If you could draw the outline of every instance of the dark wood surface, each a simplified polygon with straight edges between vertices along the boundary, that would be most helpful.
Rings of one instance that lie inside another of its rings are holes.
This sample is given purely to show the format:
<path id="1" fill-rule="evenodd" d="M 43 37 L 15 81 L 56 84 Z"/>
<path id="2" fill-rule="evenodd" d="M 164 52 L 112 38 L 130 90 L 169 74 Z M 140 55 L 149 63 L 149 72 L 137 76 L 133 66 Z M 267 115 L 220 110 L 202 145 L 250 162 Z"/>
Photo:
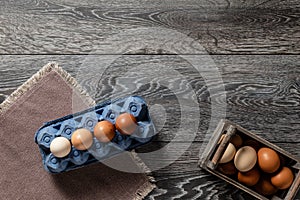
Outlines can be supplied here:
<path id="1" fill-rule="evenodd" d="M 202 1 L 194 0 L 181 1 L 177 0 L 155 1 L 116 1 L 112 2 L 102 1 L 71 1 L 67 0 L 61 1 L 57 0 L 53 1 L 30 0 L 24 1 L 0 1 L 0 19 L 1 23 L 0 36 L 0 53 L 11 54 L 75 54 L 90 53 L 94 46 L 101 48 L 107 48 L 107 38 L 114 34 L 120 34 L 126 28 L 155 27 L 159 26 L 173 29 L 188 35 L 201 43 L 209 53 L 220 54 L 298 54 L 300 50 L 299 41 L 300 36 L 299 15 L 299 2 L 295 0 L 282 1 L 278 0 L 251 0 L 247 1 L 227 0 L 206 0 Z"/>
<path id="2" fill-rule="evenodd" d="M 135 84 L 131 87 L 123 84 L 124 88 L 130 87 L 127 92 L 142 95 L 151 105 L 159 104 L 165 108 L 167 120 L 164 127 L 159 113 L 153 113 L 155 122 L 160 129 L 158 137 L 152 144 L 138 150 L 142 152 L 158 149 L 174 140 L 174 132 L 178 127 L 181 107 L 176 99 L 177 94 L 167 89 L 163 84 L 163 80 L 171 80 L 171 86 L 189 94 L 190 88 L 196 95 L 200 115 L 198 131 L 188 150 L 172 164 L 152 173 L 157 181 L 158 188 L 151 192 L 146 199 L 254 199 L 248 195 L 201 170 L 198 166 L 199 151 L 202 147 L 211 117 L 211 100 L 208 86 L 214 86 L 214 82 L 207 82 L 188 61 L 177 55 L 169 55 L 161 49 L 143 49 L 118 58 L 109 65 L 101 77 L 95 76 L 93 65 L 93 58 L 103 60 L 110 55 L 104 55 L 110 44 L 107 39 L 116 34 L 120 34 L 129 42 L 131 37 L 121 32 L 126 29 L 160 27 L 169 28 L 188 35 L 205 48 L 213 61 L 201 64 L 208 70 L 217 67 L 220 72 L 227 95 L 226 100 L 217 101 L 217 107 L 226 104 L 226 118 L 254 132 L 299 157 L 300 153 L 300 112 L 300 60 L 300 30 L 299 21 L 300 9 L 298 0 L 281 1 L 277 0 L 252 0 L 246 1 L 224 0 L 196 1 L 192 0 L 182 1 L 104 1 L 88 0 L 77 2 L 69 0 L 59 1 L 28 1 L 0 1 L 0 102 L 49 61 L 56 61 L 80 82 L 96 100 L 100 101 L 111 96 L 125 95 L 118 80 L 137 76 L 136 80 L 142 80 L 143 76 L 159 77 L 140 87 Z M 185 77 L 184 82 L 167 73 L 159 73 L 159 67 L 177 72 Z M 164 162 L 172 152 L 166 152 L 161 158 L 147 157 L 146 163 Z M 178 137 L 175 142 L 179 144 L 189 144 L 185 137 Z M 150 65 L 149 69 L 138 75 L 131 71 L 145 69 L 145 65 Z M 95 46 L 101 50 L 99 55 L 91 55 Z M 191 117 L 184 121 L 192 126 L 195 119 Z M 207 57 L 207 55 L 192 55 L 190 59 L 195 59 L 199 56 Z M 111 50 L 106 54 L 115 54 Z M 300 199 L 299 191 L 296 199 Z M 191 88 L 184 87 L 187 83 Z"/>

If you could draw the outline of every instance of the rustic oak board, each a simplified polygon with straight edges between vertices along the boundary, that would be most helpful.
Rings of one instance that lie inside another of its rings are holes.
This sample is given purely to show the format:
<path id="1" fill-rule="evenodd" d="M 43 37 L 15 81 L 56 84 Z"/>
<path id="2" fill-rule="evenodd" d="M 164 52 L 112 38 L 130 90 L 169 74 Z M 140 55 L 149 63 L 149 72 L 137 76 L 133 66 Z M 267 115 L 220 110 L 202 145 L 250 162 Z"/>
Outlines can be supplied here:
<path id="1" fill-rule="evenodd" d="M 126 55 L 116 59 L 106 70 L 101 80 L 92 73 L 88 73 L 88 63 L 94 60 L 87 56 L 68 55 L 54 56 L 50 55 L 30 56 L 23 55 L 15 56 L 1 55 L 0 60 L 0 95 L 3 99 L 8 95 L 49 61 L 57 61 L 70 73 L 77 78 L 84 87 L 90 92 L 94 91 L 96 99 L 100 101 L 109 95 L 111 88 L 117 88 L 120 76 L 125 74 L 128 78 L 132 76 L 133 72 L 125 73 L 128 68 L 141 69 L 145 65 L 149 65 L 154 63 L 171 71 L 175 69 L 182 74 L 186 75 L 187 83 L 192 85 L 192 90 L 197 94 L 201 113 L 199 130 L 196 134 L 196 138 L 186 152 L 177 160 L 169 166 L 154 172 L 153 175 L 157 181 L 158 187 L 146 199 L 191 199 L 195 198 L 202 199 L 252 199 L 251 197 L 235 188 L 199 169 L 198 164 L 199 152 L 203 143 L 205 134 L 207 130 L 209 121 L 211 104 L 207 89 L 207 85 L 203 79 L 188 62 L 179 56 L 171 55 Z M 254 55 L 250 56 L 236 55 L 214 55 L 212 59 L 222 75 L 227 93 L 227 118 L 258 134 L 262 137 L 274 143 L 280 147 L 299 157 L 300 148 L 299 131 L 299 78 L 300 72 L 298 55 L 276 55 L 264 56 Z M 174 99 L 174 93 L 159 87 L 161 81 L 154 80 L 151 85 L 132 89 L 145 97 L 151 104 L 155 103 L 174 108 L 166 111 L 170 114 L 169 121 L 161 131 L 159 136 L 153 143 L 138 150 L 138 152 L 150 152 L 168 144 L 174 137 L 172 130 L 176 132 L 178 119 L 176 117 L 180 109 L 178 103 Z M 160 160 L 156 157 L 148 157 L 145 163 L 163 162 L 169 160 L 168 156 L 174 152 L 165 151 Z M 190 142 L 179 138 L 177 142 L 179 147 L 184 143 L 189 144 Z M 204 64 L 207 71 L 215 66 L 208 62 Z M 165 79 L 172 79 L 171 74 L 160 75 Z M 105 55 L 93 56 L 104 60 Z M 186 121 L 192 124 L 194 120 L 190 119 Z M 109 87 L 100 87 L 103 83 Z M 102 96 L 105 92 L 109 92 L 107 96 Z M 300 199 L 299 192 L 296 199 Z M 159 127 L 161 122 L 156 121 Z M 155 72 L 154 68 L 149 68 Z M 151 76 L 151 72 L 146 72 Z M 160 115 L 153 118 L 157 119 Z"/>
<path id="2" fill-rule="evenodd" d="M 157 27 L 166 28 L 186 34 L 204 47 L 209 54 L 298 54 L 300 50 L 299 40 L 300 36 L 300 28 L 299 23 L 300 13 L 299 2 L 295 0 L 280 1 L 276 0 L 251 0 L 247 1 L 227 0 L 210 0 L 198 1 L 194 0 L 182 1 L 177 0 L 157 1 L 141 1 L 137 2 L 132 0 L 111 2 L 103 1 L 72 1 L 68 0 L 60 1 L 30 0 L 26 1 L 0 1 L 0 54 L 85 54 L 93 52 L 94 48 L 107 53 L 116 53 L 107 51 L 108 46 L 117 41 L 121 42 L 133 36 L 124 32 L 125 29 L 150 28 Z M 142 48 L 137 53 L 162 53 L 161 49 L 152 51 L 146 48 Z M 112 40 L 107 39 L 114 35 L 118 35 Z M 140 37 L 147 40 L 146 35 Z"/>
<path id="3" fill-rule="evenodd" d="M 218 67 L 227 93 L 227 107 L 226 118 L 254 132 L 272 142 L 282 142 L 299 143 L 300 126 L 299 117 L 299 89 L 300 65 L 299 56 L 274 56 L 212 56 L 215 66 L 204 63 L 202 64 L 208 68 Z M 193 90 L 197 96 L 200 109 L 200 120 L 199 133 L 193 141 L 204 141 L 203 135 L 207 132 L 211 114 L 211 104 L 207 87 L 203 77 L 185 60 L 179 56 L 139 55 L 125 56 L 116 60 L 103 71 L 99 69 L 86 67 L 94 60 L 86 56 L 1 56 L 0 65 L 1 80 L 0 85 L 0 97 L 4 98 L 44 65 L 49 61 L 57 61 L 69 72 L 79 80 L 80 84 L 84 86 L 92 96 L 100 102 L 106 99 L 125 95 L 122 84 L 115 83 L 124 76 L 128 78 L 133 77 L 137 79 L 149 76 L 157 77 L 160 69 L 144 71 L 138 76 L 134 71 L 147 67 L 156 62 L 156 67 L 163 67 L 170 71 L 177 70 L 176 72 L 183 74 L 187 82 L 178 80 L 170 85 L 175 88 L 183 84 L 191 85 L 191 88 L 178 88 L 182 91 Z M 173 131 L 178 128 L 180 107 L 175 94 L 171 91 L 166 90 L 162 81 L 173 80 L 177 75 L 164 74 L 142 87 L 136 88 L 137 84 L 128 89 L 127 94 L 137 94 L 143 96 L 151 104 L 158 104 L 168 109 L 166 113 L 173 113 L 167 116 L 171 121 L 162 132 L 159 141 L 171 141 L 174 137 Z M 105 56 L 93 56 L 101 61 Z M 188 138 L 177 138 L 177 141 L 186 141 Z M 222 106 L 225 102 L 218 102 L 216 106 Z M 158 112 L 154 118 L 162 119 Z M 103 76 L 95 76 L 95 71 Z M 195 123 L 191 120 L 185 123 Z"/>

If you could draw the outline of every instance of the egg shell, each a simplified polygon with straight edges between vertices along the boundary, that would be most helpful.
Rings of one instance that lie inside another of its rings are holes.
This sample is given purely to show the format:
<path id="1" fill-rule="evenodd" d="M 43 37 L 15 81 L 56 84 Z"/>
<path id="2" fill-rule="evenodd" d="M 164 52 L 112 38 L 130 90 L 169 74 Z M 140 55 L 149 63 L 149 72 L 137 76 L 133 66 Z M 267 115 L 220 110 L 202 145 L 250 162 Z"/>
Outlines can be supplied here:
<path id="1" fill-rule="evenodd" d="M 254 186 L 259 181 L 260 177 L 260 173 L 258 169 L 256 168 L 251 169 L 250 171 L 246 172 L 238 172 L 238 181 L 248 186 Z"/>
<path id="2" fill-rule="evenodd" d="M 110 141 L 114 138 L 115 134 L 115 125 L 110 122 L 106 120 L 98 122 L 94 128 L 94 136 L 100 141 L 106 143 Z"/>
<path id="3" fill-rule="evenodd" d="M 293 182 L 294 176 L 292 171 L 287 167 L 283 167 L 277 174 L 272 177 L 271 178 L 271 183 L 275 186 L 280 189 L 286 189 L 290 187 Z"/>
<path id="4" fill-rule="evenodd" d="M 233 175 L 237 173 L 237 170 L 234 165 L 233 161 L 227 163 L 221 164 L 218 165 L 218 170 L 222 173 L 226 175 Z"/>
<path id="5" fill-rule="evenodd" d="M 71 149 L 71 144 L 69 140 L 67 138 L 63 137 L 57 137 L 53 139 L 50 145 L 50 150 L 52 154 L 56 157 L 61 158 L 66 156 L 70 153 Z"/>
<path id="6" fill-rule="evenodd" d="M 225 163 L 229 162 L 234 158 L 236 151 L 236 150 L 235 146 L 231 143 L 229 143 L 219 162 L 220 163 Z"/>
<path id="7" fill-rule="evenodd" d="M 79 150 L 85 150 L 91 147 L 93 143 L 93 137 L 92 133 L 88 130 L 84 128 L 81 128 L 74 131 L 71 137 L 71 142 L 74 147 Z"/>
<path id="8" fill-rule="evenodd" d="M 240 135 L 237 134 L 233 135 L 233 136 L 230 141 L 230 143 L 232 143 L 237 149 L 241 147 L 243 143 L 243 141 Z"/>
<path id="9" fill-rule="evenodd" d="M 256 186 L 255 184 L 255 190 L 259 193 L 263 195 L 267 196 L 275 194 L 278 190 L 274 185 L 272 185 L 269 179 L 269 178 L 264 177 L 262 178 L 261 178 L 257 184 Z"/>
<path id="10" fill-rule="evenodd" d="M 245 146 L 241 148 L 236 152 L 234 159 L 234 162 L 235 166 L 238 170 L 242 172 L 246 172 L 252 169 L 255 165 L 257 161 L 257 155 L 255 149 L 249 146 Z"/>
<path id="11" fill-rule="evenodd" d="M 132 114 L 127 113 L 123 113 L 118 116 L 115 123 L 116 128 L 121 134 L 130 135 L 136 130 L 137 126 L 137 122 L 135 118 Z"/>
<path id="12" fill-rule="evenodd" d="M 279 169 L 280 165 L 280 159 L 278 154 L 273 150 L 269 148 L 266 147 L 260 148 L 257 154 L 258 156 L 258 162 L 260 169 L 267 173 L 273 173 Z"/>

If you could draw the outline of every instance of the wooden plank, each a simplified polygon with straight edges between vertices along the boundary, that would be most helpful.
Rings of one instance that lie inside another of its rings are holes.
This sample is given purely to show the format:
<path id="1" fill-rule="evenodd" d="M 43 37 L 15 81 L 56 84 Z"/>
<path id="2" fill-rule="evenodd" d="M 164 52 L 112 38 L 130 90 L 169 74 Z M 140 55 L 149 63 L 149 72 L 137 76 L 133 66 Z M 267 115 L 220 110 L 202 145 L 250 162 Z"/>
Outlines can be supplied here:
<path id="1" fill-rule="evenodd" d="M 112 2 L 101 1 L 95 0 L 84 0 L 80 1 L 64 0 L 54 0 L 50 2 L 42 0 L 35 1 L 31 0 L 24 1 L 18 0 L 13 1 L 4 1 L 0 2 L 1 8 L 5 9 L 12 8 L 18 9 L 37 8 L 43 8 L 54 9 L 61 8 L 62 11 L 63 8 L 84 7 L 88 7 L 115 8 L 132 8 L 130 7 L 139 8 L 172 8 L 170 9 L 179 8 L 193 8 L 197 7 L 216 8 L 255 8 L 299 8 L 299 2 L 296 0 L 290 0 L 283 2 L 279 0 L 251 0 L 247 1 L 227 0 L 205 0 L 201 1 L 193 0 L 176 0 L 152 1 L 142 0 L 137 3 L 131 0 L 121 1 L 123 0 L 116 0 Z"/>
<path id="2" fill-rule="evenodd" d="M 155 122 L 161 131 L 158 141 L 170 141 L 174 139 L 175 133 L 180 134 L 179 129 L 181 108 L 177 99 L 188 94 L 191 90 L 196 94 L 199 107 L 200 117 L 198 131 L 195 140 L 192 134 L 188 137 L 178 137 L 176 141 L 203 141 L 208 131 L 212 106 L 208 86 L 213 85 L 215 80 L 206 83 L 197 70 L 185 60 L 179 56 L 140 55 L 126 56 L 116 59 L 108 68 L 100 67 L 100 62 L 105 64 L 105 56 L 96 56 L 92 57 L 86 56 L 1 56 L 0 66 L 0 95 L 3 99 L 50 60 L 58 61 L 65 69 L 78 79 L 81 84 L 87 89 L 90 94 L 100 102 L 106 99 L 133 94 L 141 95 L 152 105 L 160 105 L 153 108 Z M 299 56 L 212 56 L 213 61 L 222 75 L 223 82 L 227 93 L 227 105 L 226 118 L 261 136 L 271 142 L 284 142 L 299 143 L 300 126 L 299 117 Z M 157 67 L 163 67 L 170 72 L 175 70 L 176 74 L 159 74 L 160 68 Z M 191 126 L 197 122 L 191 116 L 184 122 Z M 206 67 L 206 71 L 215 66 L 212 62 L 201 63 Z M 189 107 L 188 102 L 184 110 L 193 112 L 194 107 Z M 169 86 L 180 91 L 180 93 L 165 89 Z M 220 101 L 216 105 L 221 107 L 226 102 Z M 148 68 L 152 63 L 156 64 L 156 68 Z M 164 118 L 169 119 L 163 128 Z M 144 77 L 158 77 L 151 80 Z M 170 81 L 170 84 L 166 86 L 164 81 Z M 136 70 L 140 70 L 141 74 L 135 74 Z M 184 75 L 178 80 L 177 71 L 179 76 Z M 182 87 L 186 84 L 192 87 Z M 144 84 L 147 80 L 150 84 Z M 94 65 L 95 61 L 99 65 Z"/>
<path id="3" fill-rule="evenodd" d="M 0 34 L 0 54 L 81 54 L 94 53 L 95 49 L 103 53 L 115 53 L 115 51 L 107 48 L 122 43 L 128 45 L 134 36 L 124 30 L 145 28 L 150 32 L 154 27 L 164 28 L 182 33 L 191 37 L 195 43 L 202 45 L 207 50 L 201 53 L 223 54 L 299 54 L 300 50 L 299 41 L 300 37 L 299 14 L 299 3 L 295 0 L 282 1 L 276 0 L 265 1 L 261 0 L 241 1 L 232 0 L 182 1 L 178 0 L 174 1 L 156 2 L 142 1 L 138 3 L 134 1 L 117 1 L 112 3 L 93 1 L 76 2 L 67 0 L 50 2 L 40 0 L 36 1 L 16 1 L 8 2 L 4 1 L 0 2 L 0 19 L 1 23 Z M 144 47 L 129 53 L 155 54 L 164 52 L 164 41 L 159 49 Z M 140 33 L 136 30 L 141 42 L 150 40 L 145 31 Z M 170 37 L 171 43 L 184 46 L 179 39 Z M 151 36 L 156 37 L 155 32 Z"/>

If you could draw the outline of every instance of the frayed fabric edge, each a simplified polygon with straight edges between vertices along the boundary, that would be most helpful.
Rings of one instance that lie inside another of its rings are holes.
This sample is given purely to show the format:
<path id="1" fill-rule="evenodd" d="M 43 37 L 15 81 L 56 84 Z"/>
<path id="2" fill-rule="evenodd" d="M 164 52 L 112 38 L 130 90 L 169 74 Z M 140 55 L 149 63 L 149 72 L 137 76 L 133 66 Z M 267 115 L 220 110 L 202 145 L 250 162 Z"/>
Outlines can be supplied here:
<path id="1" fill-rule="evenodd" d="M 88 104 L 92 106 L 93 105 L 95 105 L 95 102 L 88 94 L 69 73 L 62 69 L 58 64 L 54 62 L 49 63 L 43 67 L 35 74 L 24 83 L 20 86 L 8 97 L 0 104 L 0 115 L 4 114 L 12 105 L 28 91 L 44 77 L 50 72 L 53 71 L 57 72 L 64 80 L 82 96 L 85 96 Z"/>

